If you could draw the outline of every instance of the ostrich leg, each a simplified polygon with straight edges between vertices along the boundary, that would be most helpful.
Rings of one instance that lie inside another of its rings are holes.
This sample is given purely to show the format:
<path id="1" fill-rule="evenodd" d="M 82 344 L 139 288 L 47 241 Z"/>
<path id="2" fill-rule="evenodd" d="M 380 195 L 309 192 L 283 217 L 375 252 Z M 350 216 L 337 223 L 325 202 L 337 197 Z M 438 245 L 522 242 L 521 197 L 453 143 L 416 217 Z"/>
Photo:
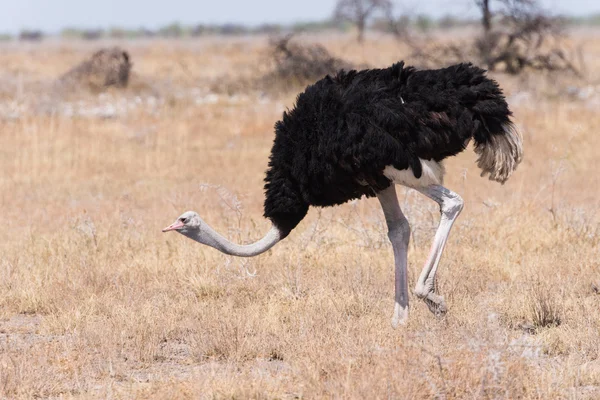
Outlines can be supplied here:
<path id="1" fill-rule="evenodd" d="M 408 317 L 409 295 L 407 277 L 407 253 L 410 236 L 410 228 L 407 220 L 401 211 L 396 194 L 395 186 L 393 183 L 390 187 L 378 193 L 377 196 L 381 204 L 385 217 L 388 228 L 388 236 L 393 249 L 395 264 L 395 306 L 392 321 L 393 328 L 406 324 Z"/>
<path id="2" fill-rule="evenodd" d="M 431 185 L 429 186 L 415 189 L 435 201 L 440 205 L 441 219 L 433 241 L 430 253 L 416 285 L 415 294 L 424 300 L 432 312 L 439 316 L 444 314 L 447 310 L 445 302 L 443 297 L 435 293 L 435 276 L 442 253 L 453 223 L 460 213 L 464 204 L 462 198 L 457 194 L 439 185 Z"/>

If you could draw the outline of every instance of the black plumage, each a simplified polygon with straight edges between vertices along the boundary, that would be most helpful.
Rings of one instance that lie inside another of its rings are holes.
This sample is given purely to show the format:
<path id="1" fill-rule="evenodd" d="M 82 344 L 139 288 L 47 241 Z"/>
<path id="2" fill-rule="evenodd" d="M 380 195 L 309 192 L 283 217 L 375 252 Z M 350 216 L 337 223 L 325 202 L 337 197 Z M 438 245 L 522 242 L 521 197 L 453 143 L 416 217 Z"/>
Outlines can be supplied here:
<path id="1" fill-rule="evenodd" d="M 497 83 L 485 76 L 485 71 L 471 64 L 464 63 L 437 70 L 417 70 L 400 62 L 388 68 L 357 71 L 341 71 L 334 77 L 328 76 L 308 87 L 298 97 L 294 108 L 284 113 L 282 119 L 274 125 L 276 133 L 265 180 L 266 197 L 263 214 L 287 235 L 306 215 L 309 206 L 328 206 L 337 205 L 362 196 L 373 196 L 390 185 L 390 180 L 383 175 L 384 168 L 389 165 L 399 170 L 411 169 L 417 179 L 423 174 L 420 159 L 440 161 L 464 150 L 472 137 L 477 146 L 485 146 L 496 135 L 503 135 L 511 124 L 509 108 Z"/>

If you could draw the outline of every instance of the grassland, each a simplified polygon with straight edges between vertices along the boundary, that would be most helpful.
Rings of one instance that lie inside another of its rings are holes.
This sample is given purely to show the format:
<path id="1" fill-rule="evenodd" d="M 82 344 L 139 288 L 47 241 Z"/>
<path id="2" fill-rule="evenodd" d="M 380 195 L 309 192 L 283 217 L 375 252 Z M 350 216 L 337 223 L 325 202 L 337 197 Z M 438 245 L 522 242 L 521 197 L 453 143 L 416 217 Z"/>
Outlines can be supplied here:
<path id="1" fill-rule="evenodd" d="M 504 187 L 480 178 L 471 149 L 446 163 L 446 185 L 463 196 L 467 204 L 452 233 L 440 267 L 438 285 L 450 308 L 444 320 L 435 319 L 423 304 L 413 297 L 409 326 L 395 330 L 389 325 L 393 304 L 393 262 L 382 214 L 376 201 L 364 199 L 332 209 L 315 209 L 284 242 L 262 256 L 246 261 L 228 257 L 176 235 L 159 232 L 184 210 L 195 209 L 213 227 L 241 243 L 261 237 L 270 226 L 262 217 L 262 181 L 273 136 L 273 124 L 293 102 L 296 93 L 210 93 L 216 83 L 250 77 L 266 69 L 267 39 L 201 39 L 193 41 L 145 41 L 120 43 L 130 51 L 136 75 L 128 90 L 61 100 L 47 97 L 47 83 L 91 53 L 91 45 L 77 42 L 46 43 L 23 46 L 2 43 L 0 87 L 0 211 L 0 398 L 237 398 L 556 399 L 595 399 L 600 397 L 600 235 L 598 153 L 600 146 L 600 40 L 597 34 L 578 32 L 572 43 L 583 46 L 587 68 L 584 80 L 535 73 L 521 78 L 493 75 L 504 86 L 525 142 L 525 159 L 517 172 Z M 410 286 L 414 283 L 427 254 L 439 215 L 434 204 L 413 191 L 400 189 L 400 201 L 414 229 L 409 255 Z M 335 54 L 359 63 L 381 66 L 406 56 L 406 50 L 389 38 L 373 38 L 360 47 L 350 37 L 316 38 Z M 574 96 L 568 86 L 587 88 L 586 95 Z M 71 110 L 88 108 L 97 111 L 77 114 Z"/>

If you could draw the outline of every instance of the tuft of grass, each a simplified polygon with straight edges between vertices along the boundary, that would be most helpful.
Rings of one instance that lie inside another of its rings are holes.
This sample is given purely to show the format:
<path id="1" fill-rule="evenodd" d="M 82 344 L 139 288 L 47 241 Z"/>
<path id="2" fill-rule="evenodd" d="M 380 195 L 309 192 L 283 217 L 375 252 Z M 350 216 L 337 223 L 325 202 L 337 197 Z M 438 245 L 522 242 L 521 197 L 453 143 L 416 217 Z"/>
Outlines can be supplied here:
<path id="1" fill-rule="evenodd" d="M 562 321 L 562 308 L 556 292 L 554 290 L 547 288 L 542 288 L 538 286 L 532 291 L 529 303 L 529 307 L 530 319 L 534 327 L 538 329 L 540 328 L 555 327 L 560 325 Z"/>

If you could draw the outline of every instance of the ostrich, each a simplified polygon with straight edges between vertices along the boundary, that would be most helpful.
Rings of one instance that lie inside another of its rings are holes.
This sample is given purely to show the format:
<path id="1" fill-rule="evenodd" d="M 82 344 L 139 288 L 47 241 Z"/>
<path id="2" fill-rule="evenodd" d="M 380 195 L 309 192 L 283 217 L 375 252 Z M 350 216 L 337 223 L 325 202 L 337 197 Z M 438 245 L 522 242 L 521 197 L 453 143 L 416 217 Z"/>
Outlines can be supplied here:
<path id="1" fill-rule="evenodd" d="M 485 76 L 485 71 L 467 62 L 435 70 L 418 70 L 399 62 L 388 68 L 344 71 L 324 78 L 309 86 L 297 98 L 295 108 L 283 113 L 283 118 L 275 124 L 275 135 L 265 180 L 264 216 L 271 221 L 272 227 L 264 237 L 253 244 L 241 245 L 232 243 L 209 226 L 194 211 L 185 212 L 162 232 L 175 231 L 229 255 L 249 257 L 261 254 L 286 237 L 306 215 L 310 206 L 334 206 L 365 196 L 378 198 L 384 213 L 395 262 L 395 305 L 392 320 L 393 327 L 407 323 L 409 300 L 407 277 L 407 252 L 410 235 L 409 224 L 399 205 L 395 188 L 396 183 L 411 188 L 439 204 L 441 216 L 431 249 L 414 291 L 435 315 L 444 315 L 447 310 L 444 299 L 435 288 L 436 271 L 451 228 L 463 207 L 463 200 L 458 194 L 442 186 L 444 173 L 443 160 L 464 150 L 472 138 L 482 176 L 489 174 L 489 180 L 505 183 L 522 159 L 522 139 L 509 118 L 512 114 L 496 81 Z"/>

